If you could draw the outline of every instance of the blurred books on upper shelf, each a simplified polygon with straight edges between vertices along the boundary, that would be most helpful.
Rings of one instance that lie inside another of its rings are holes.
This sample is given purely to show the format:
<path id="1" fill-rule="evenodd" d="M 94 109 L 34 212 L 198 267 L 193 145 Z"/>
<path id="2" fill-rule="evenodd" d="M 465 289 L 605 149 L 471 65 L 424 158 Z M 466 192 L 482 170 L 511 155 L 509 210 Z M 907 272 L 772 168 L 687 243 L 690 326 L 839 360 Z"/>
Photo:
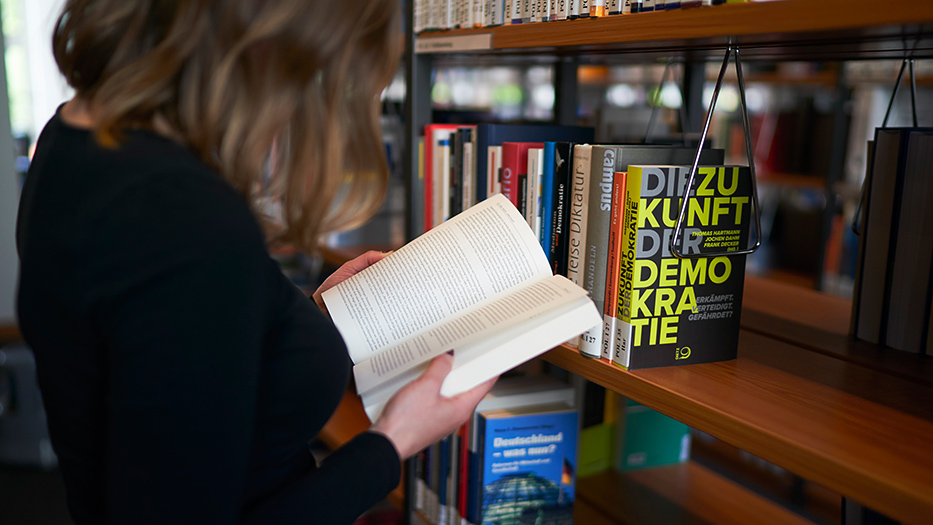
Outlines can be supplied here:
<path id="1" fill-rule="evenodd" d="M 416 0 L 414 8 L 414 32 L 462 28 L 476 28 L 568 20 L 580 18 L 594 18 L 662 11 L 669 11 L 704 6 L 710 6 L 729 3 L 744 3 L 750 0 L 575 0 L 557 1 L 535 0 Z"/>

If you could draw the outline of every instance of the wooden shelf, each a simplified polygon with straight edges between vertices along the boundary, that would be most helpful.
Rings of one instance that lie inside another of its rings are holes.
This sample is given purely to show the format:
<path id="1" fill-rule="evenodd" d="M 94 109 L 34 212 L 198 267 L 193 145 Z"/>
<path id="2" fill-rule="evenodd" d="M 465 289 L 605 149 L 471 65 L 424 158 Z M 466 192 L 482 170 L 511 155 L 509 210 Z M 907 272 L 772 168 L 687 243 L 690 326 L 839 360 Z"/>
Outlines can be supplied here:
<path id="1" fill-rule="evenodd" d="M 683 54 L 694 57 L 713 54 L 721 56 L 721 49 L 732 39 L 743 47 L 743 55 L 749 58 L 814 60 L 831 58 L 878 57 L 903 58 L 908 49 L 918 58 L 933 55 L 931 40 L 933 28 L 933 3 L 913 0 L 888 0 L 881 9 L 873 0 L 785 0 L 773 2 L 734 4 L 631 15 L 514 25 L 477 29 L 464 29 L 421 33 L 417 39 L 443 38 L 452 36 L 491 34 L 492 40 L 490 52 L 560 54 L 621 53 L 655 54 L 666 57 Z"/>
<path id="2" fill-rule="evenodd" d="M 22 339 L 22 336 L 17 325 L 0 325 L 0 342 L 7 342 L 18 341 Z"/>
<path id="3" fill-rule="evenodd" d="M 849 303 L 800 288 L 779 285 L 779 293 L 770 284 L 753 281 L 747 284 L 738 359 L 733 361 L 633 371 L 624 371 L 605 362 L 583 358 L 574 350 L 563 346 L 544 355 L 545 360 L 602 385 L 643 404 L 905 523 L 921 523 L 933 516 L 933 456 L 927 446 L 933 430 L 933 386 L 929 382 L 929 364 L 913 374 L 904 363 L 915 356 L 886 353 L 854 343 L 844 336 Z M 871 352 L 889 356 L 873 360 Z"/>
<path id="4" fill-rule="evenodd" d="M 575 521 L 579 523 L 594 524 L 692 523 L 707 523 L 744 525 L 750 523 L 766 523 L 786 525 L 806 524 L 811 522 L 694 462 L 623 472 L 609 471 L 578 480 L 575 504 Z"/>

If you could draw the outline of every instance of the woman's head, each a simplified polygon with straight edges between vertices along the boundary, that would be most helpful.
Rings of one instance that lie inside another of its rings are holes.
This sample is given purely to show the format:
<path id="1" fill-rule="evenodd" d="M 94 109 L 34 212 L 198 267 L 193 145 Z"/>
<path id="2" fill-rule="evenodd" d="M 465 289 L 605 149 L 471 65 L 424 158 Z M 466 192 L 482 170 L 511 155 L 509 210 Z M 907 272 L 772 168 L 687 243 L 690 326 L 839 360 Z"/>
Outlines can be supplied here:
<path id="1" fill-rule="evenodd" d="M 394 73 L 401 48 L 397 0 L 358 0 L 348 3 L 320 0 L 68 0 L 56 27 L 52 45 L 60 68 L 79 96 L 92 106 L 98 124 L 95 135 L 104 146 L 116 145 L 123 129 L 150 128 L 184 143 L 250 199 L 262 219 L 258 203 L 265 198 L 281 202 L 281 216 L 265 221 L 273 240 L 312 249 L 320 233 L 357 224 L 378 208 L 386 187 L 386 173 L 377 108 L 379 94 Z M 340 205 L 330 206 L 340 193 Z"/>

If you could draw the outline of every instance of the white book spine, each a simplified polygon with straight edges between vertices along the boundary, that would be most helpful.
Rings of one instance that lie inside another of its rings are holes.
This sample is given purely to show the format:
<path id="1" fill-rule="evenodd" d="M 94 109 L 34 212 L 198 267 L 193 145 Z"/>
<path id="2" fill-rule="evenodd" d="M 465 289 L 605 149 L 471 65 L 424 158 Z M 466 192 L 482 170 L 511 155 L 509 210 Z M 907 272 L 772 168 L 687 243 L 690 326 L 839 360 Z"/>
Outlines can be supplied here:
<path id="1" fill-rule="evenodd" d="M 484 11 L 486 3 L 485 0 L 473 0 L 473 14 L 472 27 L 481 27 L 486 24 L 484 24 Z"/>
<path id="2" fill-rule="evenodd" d="M 570 0 L 557 0 L 557 20 L 567 20 L 570 15 L 569 9 L 570 5 Z"/>
<path id="3" fill-rule="evenodd" d="M 578 286 L 584 286 L 586 259 L 586 233 L 587 213 L 589 197 L 589 177 L 592 147 L 588 145 L 575 145 L 573 155 L 573 171 L 571 181 L 571 200 L 570 213 L 568 263 L 567 277 Z M 575 348 L 580 347 L 580 338 L 576 337 L 568 341 L 568 345 Z"/>
<path id="4" fill-rule="evenodd" d="M 524 6 L 525 0 L 511 0 L 512 4 L 512 7 L 510 11 L 511 15 L 511 24 L 521 24 L 524 12 Z"/>

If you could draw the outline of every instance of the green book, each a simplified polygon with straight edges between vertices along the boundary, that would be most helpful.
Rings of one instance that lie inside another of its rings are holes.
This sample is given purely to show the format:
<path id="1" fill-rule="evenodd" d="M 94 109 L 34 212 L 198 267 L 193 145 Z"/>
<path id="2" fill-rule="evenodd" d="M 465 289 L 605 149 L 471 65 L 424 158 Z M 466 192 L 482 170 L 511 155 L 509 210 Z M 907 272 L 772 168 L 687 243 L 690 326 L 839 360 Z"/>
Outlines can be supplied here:
<path id="1" fill-rule="evenodd" d="M 622 471 L 673 464 L 685 461 L 689 458 L 690 444 L 690 428 L 686 425 L 626 398 L 626 403 L 620 403 L 620 411 L 616 425 L 616 447 L 614 455 L 614 465 L 616 469 Z"/>

